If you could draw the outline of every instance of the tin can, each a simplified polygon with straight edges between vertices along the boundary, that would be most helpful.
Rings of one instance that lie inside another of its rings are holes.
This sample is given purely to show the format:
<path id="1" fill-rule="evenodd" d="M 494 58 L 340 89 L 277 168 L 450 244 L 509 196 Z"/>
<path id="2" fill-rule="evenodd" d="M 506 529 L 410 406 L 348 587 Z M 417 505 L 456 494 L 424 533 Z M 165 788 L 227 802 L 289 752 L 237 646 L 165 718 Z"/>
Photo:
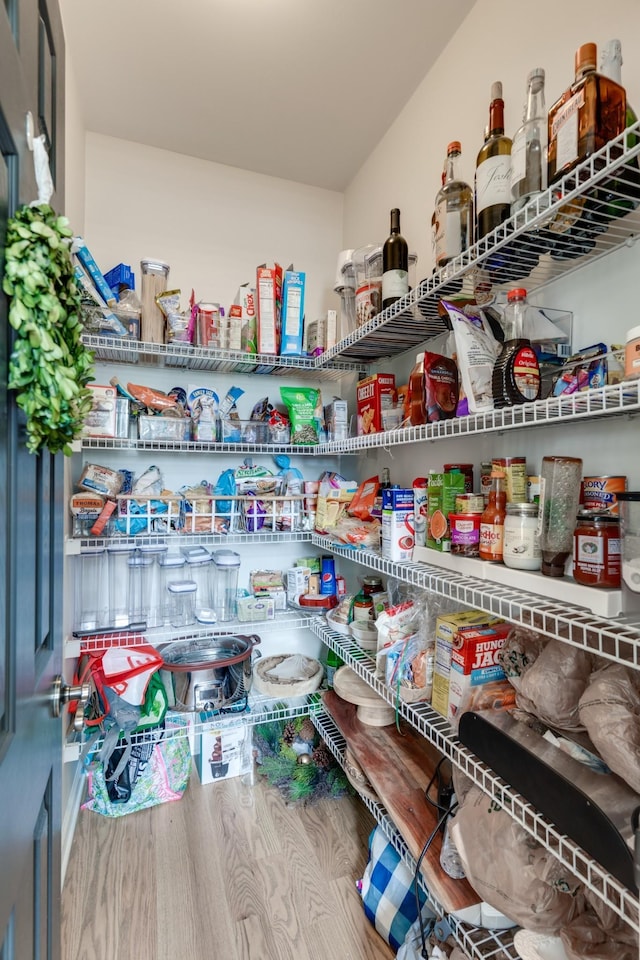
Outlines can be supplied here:
<path id="1" fill-rule="evenodd" d="M 468 557 L 479 557 L 479 548 L 481 513 L 457 513 L 448 515 L 451 526 L 451 553 Z"/>
<path id="2" fill-rule="evenodd" d="M 627 488 L 627 476 L 595 476 L 593 477 L 584 477 L 582 483 L 582 494 L 581 501 L 584 510 L 608 511 L 611 515 L 618 516 L 618 509 L 617 494 L 625 492 Z"/>
<path id="3" fill-rule="evenodd" d="M 464 477 L 464 489 L 465 493 L 472 493 L 474 485 L 474 465 L 471 463 L 450 463 L 448 464 L 444 464 L 443 471 L 445 474 L 455 472 L 460 472 Z"/>
<path id="4" fill-rule="evenodd" d="M 484 508 L 484 499 L 483 494 L 464 493 L 456 496 L 455 501 L 455 514 L 483 513 Z"/>
<path id="5" fill-rule="evenodd" d="M 200 303 L 198 306 L 197 321 L 197 345 L 204 347 L 219 347 L 219 329 L 220 309 L 219 304 L 213 303 Z"/>
<path id="6" fill-rule="evenodd" d="M 492 462 L 492 468 L 496 470 L 504 471 L 505 477 L 506 498 L 507 503 L 514 502 L 527 502 L 527 477 L 526 458 L 522 457 L 493 458 Z"/>
<path id="7" fill-rule="evenodd" d="M 480 482 L 482 497 L 483 495 L 484 506 L 487 506 L 489 501 L 489 495 L 491 488 L 491 481 L 492 463 L 489 461 L 483 461 L 481 464 L 481 484 Z"/>

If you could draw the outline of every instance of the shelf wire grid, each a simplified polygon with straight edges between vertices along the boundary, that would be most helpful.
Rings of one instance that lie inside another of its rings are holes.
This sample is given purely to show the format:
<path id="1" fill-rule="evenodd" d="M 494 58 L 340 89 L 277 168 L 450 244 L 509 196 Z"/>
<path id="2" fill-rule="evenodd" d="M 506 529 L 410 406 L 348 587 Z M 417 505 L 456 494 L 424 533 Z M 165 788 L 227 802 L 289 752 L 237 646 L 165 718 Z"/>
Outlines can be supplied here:
<path id="1" fill-rule="evenodd" d="M 94 450 L 149 451 L 157 452 L 210 454 L 229 453 L 236 454 L 246 452 L 260 454 L 271 454 L 282 453 L 300 456 L 316 456 L 327 444 L 320 444 L 305 446 L 299 445 L 270 443 L 261 444 L 240 442 L 204 441 L 148 440 L 99 437 L 86 437 L 81 440 L 81 449 Z"/>
<path id="2" fill-rule="evenodd" d="M 640 671 L 640 619 L 629 617 L 602 619 L 589 612 L 586 608 L 565 604 L 534 594 L 455 573 L 428 564 L 407 562 L 399 563 L 388 560 L 373 551 L 339 546 L 329 538 L 314 534 L 311 539 L 315 545 L 371 569 L 409 584 L 531 629 L 609 660 Z"/>
<path id="3" fill-rule="evenodd" d="M 514 930 L 494 931 L 462 923 L 455 917 L 447 916 L 447 921 L 458 944 L 472 960 L 519 960 L 519 956 L 513 943 Z M 415 875 L 416 861 L 409 851 L 401 835 L 382 804 L 365 795 L 359 794 L 361 800 L 372 814 L 386 837 L 405 864 Z M 311 714 L 312 722 L 340 765 L 344 769 L 346 742 L 332 718 L 322 708 Z M 421 876 L 417 879 L 429 906 L 440 919 L 446 915 L 439 902 L 433 897 Z"/>
<path id="4" fill-rule="evenodd" d="M 485 237 L 418 285 L 416 289 L 362 325 L 320 357 L 320 362 L 330 363 L 337 356 L 367 362 L 405 352 L 447 329 L 446 322 L 438 313 L 439 300 L 460 292 L 464 286 L 469 293 L 479 284 L 492 293 L 514 284 L 525 286 L 529 293 L 542 289 L 559 277 L 576 271 L 626 244 L 632 244 L 640 234 L 640 173 L 637 165 L 640 152 L 640 122 L 637 122 L 544 192 L 533 198 L 527 205 Z"/>
<path id="5" fill-rule="evenodd" d="M 161 366 L 194 370 L 205 370 L 227 373 L 306 377 L 311 379 L 328 381 L 341 379 L 344 375 L 355 375 L 365 372 L 367 368 L 362 363 L 339 360 L 320 365 L 316 358 L 272 356 L 220 350 L 194 346 L 184 343 L 157 344 L 114 337 L 98 336 L 84 332 L 82 338 L 83 342 L 94 354 L 96 360 L 109 362 Z"/>
<path id="6" fill-rule="evenodd" d="M 332 630 L 324 622 L 312 623 L 312 630 L 325 644 L 336 652 L 358 675 L 403 717 L 485 793 L 499 803 L 518 823 L 546 849 L 550 852 L 637 933 L 640 932 L 639 902 L 636 896 L 607 872 L 573 841 L 538 813 L 534 807 L 460 743 L 453 733 L 448 722 L 427 703 L 409 704 L 395 697 L 393 691 L 374 675 L 375 663 L 371 658 L 362 657 L 355 642 Z"/>
<path id="7" fill-rule="evenodd" d="M 124 536 L 100 537 L 74 537 L 66 539 L 65 552 L 69 556 L 104 548 L 114 544 L 127 545 L 132 547 L 147 546 L 159 546 L 232 545 L 269 544 L 299 542 L 311 542 L 312 531 L 267 531 L 245 532 L 237 531 L 226 534 L 204 534 L 191 535 L 183 533 L 139 534 L 128 537 Z"/>

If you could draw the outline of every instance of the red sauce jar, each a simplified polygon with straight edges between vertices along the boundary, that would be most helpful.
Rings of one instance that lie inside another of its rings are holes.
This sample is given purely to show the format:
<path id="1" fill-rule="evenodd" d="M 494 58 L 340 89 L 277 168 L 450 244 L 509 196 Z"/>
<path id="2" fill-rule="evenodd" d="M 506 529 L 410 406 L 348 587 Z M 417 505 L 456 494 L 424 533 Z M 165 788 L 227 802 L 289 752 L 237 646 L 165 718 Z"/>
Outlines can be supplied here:
<path id="1" fill-rule="evenodd" d="M 617 588 L 621 586 L 621 567 L 619 518 L 610 514 L 606 511 L 585 511 L 578 512 L 577 523 L 574 533 L 574 552 L 573 575 L 576 582 L 587 586 Z"/>

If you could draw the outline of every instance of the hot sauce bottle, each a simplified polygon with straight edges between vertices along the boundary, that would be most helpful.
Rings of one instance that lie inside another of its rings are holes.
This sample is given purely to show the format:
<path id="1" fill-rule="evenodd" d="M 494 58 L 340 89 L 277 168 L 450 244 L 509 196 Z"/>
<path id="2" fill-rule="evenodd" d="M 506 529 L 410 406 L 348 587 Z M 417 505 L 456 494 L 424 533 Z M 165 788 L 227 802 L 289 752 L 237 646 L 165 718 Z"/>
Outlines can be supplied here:
<path id="1" fill-rule="evenodd" d="M 503 536 L 506 513 L 506 500 L 505 477 L 504 472 L 493 470 L 491 476 L 491 489 L 489 495 L 489 502 L 481 517 L 479 553 L 480 559 L 496 562 L 503 562 Z"/>

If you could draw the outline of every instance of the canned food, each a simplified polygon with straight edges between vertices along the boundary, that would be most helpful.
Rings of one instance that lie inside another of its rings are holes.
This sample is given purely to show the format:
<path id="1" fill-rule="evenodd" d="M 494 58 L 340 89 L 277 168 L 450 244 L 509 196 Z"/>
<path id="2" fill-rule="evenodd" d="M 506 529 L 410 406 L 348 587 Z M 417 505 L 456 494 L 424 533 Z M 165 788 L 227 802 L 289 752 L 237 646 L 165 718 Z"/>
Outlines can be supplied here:
<path id="1" fill-rule="evenodd" d="M 464 493 L 456 496 L 455 501 L 455 510 L 456 514 L 482 513 L 484 509 L 484 499 L 483 494 Z"/>
<path id="2" fill-rule="evenodd" d="M 451 553 L 468 557 L 479 557 L 479 551 L 481 513 L 463 513 L 449 514 L 449 518 L 451 530 Z"/>
<path id="3" fill-rule="evenodd" d="M 527 479 L 526 458 L 522 457 L 507 458 L 494 458 L 492 461 L 492 469 L 502 471 L 505 475 L 505 481 L 506 497 L 507 503 L 512 502 L 527 502 Z"/>
<path id="4" fill-rule="evenodd" d="M 596 476 L 594 477 L 584 477 L 582 483 L 582 505 L 585 510 L 607 511 L 614 516 L 618 515 L 618 509 L 617 494 L 625 492 L 627 488 L 627 476 Z"/>

